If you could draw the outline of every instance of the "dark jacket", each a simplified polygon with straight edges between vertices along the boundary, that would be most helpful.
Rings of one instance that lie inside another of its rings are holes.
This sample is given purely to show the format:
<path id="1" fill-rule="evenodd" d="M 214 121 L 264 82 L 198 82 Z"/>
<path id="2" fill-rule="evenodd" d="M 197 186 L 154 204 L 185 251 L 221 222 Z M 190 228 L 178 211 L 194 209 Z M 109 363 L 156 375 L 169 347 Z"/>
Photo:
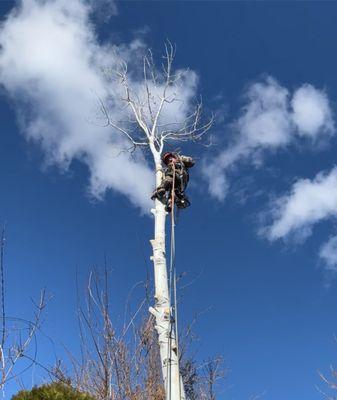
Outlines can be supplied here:
<path id="1" fill-rule="evenodd" d="M 178 156 L 178 160 L 173 163 L 170 163 L 165 171 L 165 177 L 169 177 L 173 180 L 173 175 L 175 171 L 175 182 L 176 188 L 182 192 L 184 191 L 187 185 L 189 180 L 189 176 L 188 169 L 195 165 L 195 161 L 190 157 L 181 155 L 183 156 Z"/>

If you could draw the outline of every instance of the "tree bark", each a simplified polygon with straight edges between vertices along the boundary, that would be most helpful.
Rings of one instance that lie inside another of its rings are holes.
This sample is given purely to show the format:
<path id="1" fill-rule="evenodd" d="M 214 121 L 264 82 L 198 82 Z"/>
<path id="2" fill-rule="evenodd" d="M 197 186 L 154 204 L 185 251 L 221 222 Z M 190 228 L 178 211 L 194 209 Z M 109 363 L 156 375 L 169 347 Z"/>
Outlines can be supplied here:
<path id="1" fill-rule="evenodd" d="M 156 322 L 156 330 L 158 334 L 162 371 L 165 388 L 166 400 L 185 400 L 185 394 L 181 376 L 179 370 L 179 362 L 174 330 L 171 327 L 171 320 L 172 316 L 171 309 L 166 258 L 166 250 L 165 225 L 167 212 L 163 203 L 156 199 L 155 202 L 155 208 L 151 210 L 154 215 L 155 228 L 154 231 L 154 239 L 150 241 L 154 252 L 152 258 L 154 265 L 155 299 L 155 306 L 150 308 L 150 312 L 155 316 Z M 156 160 L 156 187 L 159 186 L 162 180 L 163 173 L 161 161 Z"/>

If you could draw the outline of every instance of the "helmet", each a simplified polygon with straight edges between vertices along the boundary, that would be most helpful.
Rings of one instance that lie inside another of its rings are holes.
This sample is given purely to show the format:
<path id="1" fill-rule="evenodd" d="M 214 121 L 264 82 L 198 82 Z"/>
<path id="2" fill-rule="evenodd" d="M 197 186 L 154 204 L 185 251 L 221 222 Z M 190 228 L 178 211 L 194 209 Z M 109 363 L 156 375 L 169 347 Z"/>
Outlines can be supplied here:
<path id="1" fill-rule="evenodd" d="M 165 164 L 168 165 L 170 158 L 172 158 L 177 159 L 177 155 L 171 152 L 167 152 L 163 155 L 162 159 Z"/>

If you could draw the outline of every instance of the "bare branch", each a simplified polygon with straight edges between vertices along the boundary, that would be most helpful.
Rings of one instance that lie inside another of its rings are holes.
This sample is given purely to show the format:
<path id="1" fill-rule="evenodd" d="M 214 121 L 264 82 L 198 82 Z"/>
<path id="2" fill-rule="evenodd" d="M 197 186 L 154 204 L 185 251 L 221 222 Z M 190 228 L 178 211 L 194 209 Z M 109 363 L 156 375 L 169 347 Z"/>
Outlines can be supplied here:
<path id="1" fill-rule="evenodd" d="M 133 78 L 125 61 L 121 60 L 114 72 L 117 82 L 123 90 L 124 94 L 120 99 L 113 99 L 122 105 L 125 104 L 129 109 L 133 120 L 124 125 L 116 122 L 111 119 L 108 108 L 102 99 L 98 98 L 100 112 L 103 116 L 105 121 L 104 127 L 110 127 L 126 138 L 132 144 L 129 148 L 122 150 L 132 153 L 139 148 L 149 147 L 155 159 L 163 152 L 165 145 L 171 142 L 199 142 L 210 129 L 214 120 L 213 116 L 203 123 L 202 112 L 202 101 L 198 102 L 190 114 L 185 116 L 182 121 L 168 120 L 166 111 L 177 102 L 191 101 L 179 99 L 177 93 L 183 85 L 187 71 L 181 70 L 174 72 L 173 66 L 176 50 L 175 46 L 168 39 L 164 46 L 163 64 L 158 74 L 151 49 L 144 55 L 142 61 L 142 84 Z M 185 104 L 186 110 L 190 104 Z"/>
<path id="2" fill-rule="evenodd" d="M 17 319 L 25 323 L 26 327 L 23 329 L 27 331 L 24 339 L 22 333 L 22 329 L 14 327 L 12 328 L 12 332 L 5 337 L 4 344 L 1 348 L 1 353 L 3 357 L 1 361 L 1 374 L 0 389 L 3 390 L 5 385 L 9 380 L 14 379 L 31 367 L 32 363 L 19 372 L 14 373 L 14 369 L 18 361 L 22 358 L 26 356 L 28 357 L 27 352 L 32 341 L 35 340 L 35 349 L 33 357 L 30 358 L 36 359 L 37 351 L 36 332 L 40 329 L 42 313 L 46 305 L 46 301 L 45 290 L 43 290 L 40 295 L 40 299 L 38 303 L 33 305 L 36 307 L 35 318 L 33 322 Z M 6 344 L 10 338 L 10 342 L 7 346 L 7 350 L 5 353 Z M 15 336 L 19 336 L 16 339 Z"/>

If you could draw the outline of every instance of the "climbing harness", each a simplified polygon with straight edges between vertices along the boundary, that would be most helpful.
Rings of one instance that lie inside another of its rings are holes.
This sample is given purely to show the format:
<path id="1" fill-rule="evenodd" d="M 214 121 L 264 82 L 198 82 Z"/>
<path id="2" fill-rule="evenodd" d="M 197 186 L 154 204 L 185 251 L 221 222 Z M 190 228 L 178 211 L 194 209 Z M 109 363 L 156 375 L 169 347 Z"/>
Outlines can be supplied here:
<path id="1" fill-rule="evenodd" d="M 186 208 L 190 206 L 190 202 L 185 194 L 185 188 L 189 179 L 186 177 L 182 167 L 177 169 L 175 163 L 173 163 L 172 168 L 172 184 L 171 191 L 166 197 L 166 211 L 169 212 L 174 208 L 174 205 L 176 205 L 178 210 Z M 176 186 L 177 180 L 178 182 L 178 186 Z"/>
<path id="2" fill-rule="evenodd" d="M 179 210 L 190 206 L 190 202 L 185 193 L 185 190 L 189 180 L 188 167 L 185 165 L 193 166 L 194 162 L 191 157 L 181 156 L 174 153 L 165 153 L 162 158 L 163 162 L 167 167 L 164 171 L 161 184 L 155 189 L 151 196 L 152 201 L 156 199 L 156 198 L 166 205 L 165 210 L 170 213 L 175 204 Z M 173 192 L 175 196 L 171 196 Z"/>

